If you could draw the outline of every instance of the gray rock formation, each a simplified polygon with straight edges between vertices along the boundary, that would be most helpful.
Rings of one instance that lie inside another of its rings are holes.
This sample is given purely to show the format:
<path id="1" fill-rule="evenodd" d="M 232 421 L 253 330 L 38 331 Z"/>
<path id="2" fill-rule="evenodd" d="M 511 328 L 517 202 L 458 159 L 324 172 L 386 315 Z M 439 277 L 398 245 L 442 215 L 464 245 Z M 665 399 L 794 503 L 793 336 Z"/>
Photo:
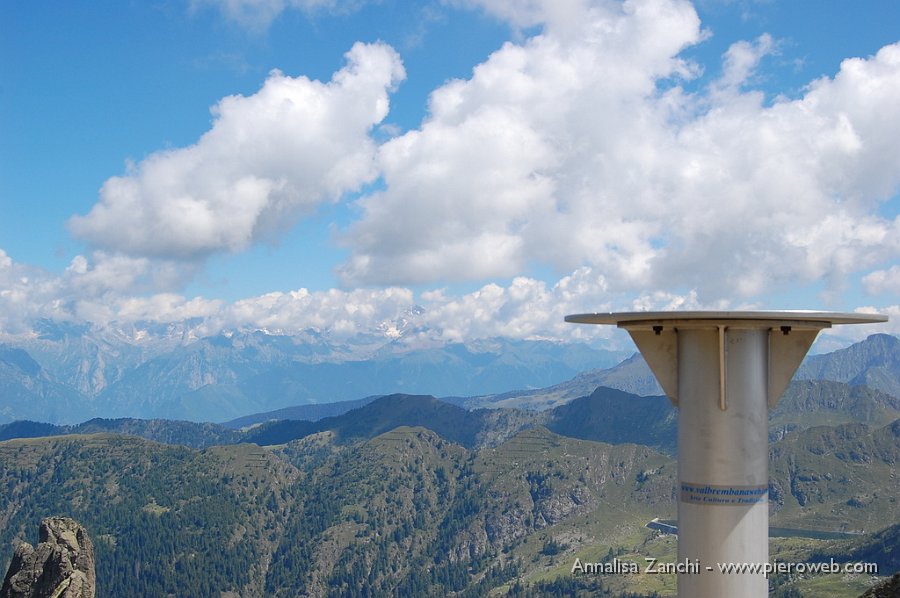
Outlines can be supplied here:
<path id="1" fill-rule="evenodd" d="M 900 594 L 900 572 L 894 574 L 891 578 L 887 579 L 870 589 L 860 596 L 860 598 L 897 598 Z"/>
<path id="2" fill-rule="evenodd" d="M 61 517 L 45 518 L 41 523 L 39 537 L 40 542 L 36 548 L 27 543 L 17 545 L 0 592 L 0 598 L 94 598 L 96 589 L 95 567 L 93 545 L 85 529 L 72 519 Z"/>

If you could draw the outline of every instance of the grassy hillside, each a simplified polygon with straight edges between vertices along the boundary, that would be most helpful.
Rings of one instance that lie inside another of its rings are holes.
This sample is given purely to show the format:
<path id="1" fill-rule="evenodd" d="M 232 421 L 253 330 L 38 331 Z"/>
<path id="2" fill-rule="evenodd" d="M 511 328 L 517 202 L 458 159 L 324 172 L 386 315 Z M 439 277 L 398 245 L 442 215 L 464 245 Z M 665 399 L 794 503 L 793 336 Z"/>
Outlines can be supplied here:
<path id="1" fill-rule="evenodd" d="M 825 380 L 797 380 L 791 384 L 777 406 L 770 413 L 770 426 L 802 428 L 825 425 L 834 425 L 855 422 L 878 426 L 882 426 L 900 417 L 900 398 L 888 394 L 864 385 L 855 385 Z"/>
<path id="2" fill-rule="evenodd" d="M 35 530 L 40 518 L 50 515 L 69 515 L 83 524 L 93 538 L 97 556 L 98 596 L 163 595 L 217 596 L 224 590 L 259 596 L 264 583 L 266 564 L 265 557 L 291 496 L 280 491 L 297 476 L 292 466 L 251 445 L 217 447 L 202 451 L 154 443 L 140 438 L 101 434 L 84 436 L 78 435 L 41 439 L 0 442 L 0 487 L 4 487 L 4 502 L 0 516 L 0 544 L 3 550 L 2 563 L 8 563 L 14 540 L 37 541 L 24 533 Z"/>
<path id="3" fill-rule="evenodd" d="M 827 530 L 872 532 L 900 519 L 900 480 L 897 476 L 896 465 L 900 460 L 900 419 L 887 426 L 874 428 L 861 424 L 846 424 L 834 427 L 815 427 L 787 437 L 770 447 L 770 502 L 772 513 L 772 525 Z"/>
<path id="4" fill-rule="evenodd" d="M 406 595 L 480 595 L 547 563 L 544 545 L 580 549 L 640 531 L 646 519 L 670 505 L 674 468 L 670 459 L 645 447 L 607 445 L 559 437 L 542 428 L 524 432 L 494 448 L 472 451 L 423 428 L 401 427 L 363 442 L 337 444 L 334 432 L 322 432 L 271 450 L 247 444 L 197 449 L 159 444 L 134 437 L 100 434 L 6 441 L 0 444 L 0 484 L 8 498 L 0 512 L 2 563 L 7 564 L 15 540 L 36 540 L 25 535 L 42 516 L 62 513 L 82 522 L 96 542 L 100 596 L 219 596 L 222 590 L 236 596 L 359 595 L 363 586 L 378 596 L 397 591 Z"/>
<path id="5" fill-rule="evenodd" d="M 18 438 L 35 438 L 43 436 L 107 433 L 132 435 L 167 444 L 175 444 L 198 448 L 204 448 L 216 445 L 239 443 L 243 437 L 241 433 L 216 424 L 171 420 L 146 420 L 130 418 L 107 419 L 103 418 L 95 418 L 76 425 L 57 425 L 23 420 L 0 425 L 0 441 Z"/>
<path id="6" fill-rule="evenodd" d="M 45 515 L 70 515 L 85 525 L 97 546 L 101 597 L 122 595 L 269 596 L 455 595 L 460 596 L 602 593 L 674 596 L 675 577 L 660 575 L 573 577 L 570 569 L 576 557 L 588 563 L 615 557 L 642 563 L 645 556 L 675 561 L 675 540 L 645 527 L 653 517 L 674 518 L 676 462 L 664 453 L 633 443 L 612 444 L 563 436 L 538 425 L 521 426 L 514 411 L 468 412 L 436 401 L 394 397 L 284 444 L 262 447 L 245 443 L 197 449 L 111 434 L 73 435 L 0 442 L 0 485 L 6 499 L 0 506 L 0 564 L 7 563 L 15 541 L 23 540 Z M 832 546 L 847 558 L 875 558 L 872 551 L 896 551 L 897 533 L 880 529 L 900 519 L 896 465 L 900 457 L 900 421 L 878 428 L 856 423 L 798 431 L 771 445 L 772 524 L 823 530 L 866 531 L 867 535 L 849 543 L 800 538 L 772 539 L 774 556 L 806 560 Z M 858 596 L 867 580 L 785 580 L 781 587 L 809 595 Z M 418 426 L 389 427 L 402 418 L 421 418 L 434 413 L 441 433 Z M 490 443 L 479 441 L 470 429 L 492 423 L 505 432 Z M 559 411 L 560 422 L 590 424 L 590 413 Z"/>
<path id="7" fill-rule="evenodd" d="M 547 427 L 561 435 L 616 444 L 627 443 L 637 443 L 650 446 L 674 456 L 677 443 L 677 410 L 673 408 L 668 399 L 662 396 L 638 396 L 611 388 L 599 387 L 590 396 L 575 400 L 552 410 L 547 417 Z"/>

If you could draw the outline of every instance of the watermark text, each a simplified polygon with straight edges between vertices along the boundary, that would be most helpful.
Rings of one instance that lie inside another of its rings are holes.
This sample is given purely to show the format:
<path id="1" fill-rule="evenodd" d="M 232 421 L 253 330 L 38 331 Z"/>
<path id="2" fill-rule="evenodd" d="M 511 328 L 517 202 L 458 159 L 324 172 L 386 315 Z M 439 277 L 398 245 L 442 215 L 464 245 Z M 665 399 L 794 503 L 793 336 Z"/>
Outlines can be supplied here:
<path id="1" fill-rule="evenodd" d="M 642 562 L 614 558 L 608 561 L 588 562 L 576 558 L 571 568 L 571 573 L 591 575 L 604 574 L 694 574 L 713 573 L 743 575 L 761 575 L 766 578 L 774 574 L 859 574 L 878 575 L 878 563 L 854 562 L 837 562 L 831 559 L 827 562 L 797 562 L 775 561 L 763 563 L 717 563 L 710 565 L 702 564 L 697 559 L 672 562 L 662 562 L 653 557 L 645 557 Z"/>

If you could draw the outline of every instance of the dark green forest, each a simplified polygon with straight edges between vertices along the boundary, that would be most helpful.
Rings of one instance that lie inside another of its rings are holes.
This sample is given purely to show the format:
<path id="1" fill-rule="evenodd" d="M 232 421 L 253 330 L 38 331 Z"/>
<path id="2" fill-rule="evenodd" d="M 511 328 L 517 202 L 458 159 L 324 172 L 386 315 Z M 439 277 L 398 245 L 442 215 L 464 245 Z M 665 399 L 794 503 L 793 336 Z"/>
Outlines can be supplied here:
<path id="1" fill-rule="evenodd" d="M 574 558 L 596 559 L 603 555 L 666 556 L 674 540 L 644 527 L 653 516 L 672 517 L 675 464 L 671 457 L 638 444 L 613 445 L 561 436 L 540 427 L 524 429 L 498 445 L 469 449 L 422 427 L 399 427 L 369 439 L 341 440 L 328 430 L 281 445 L 232 444 L 198 449 L 116 434 L 71 435 L 0 442 L 0 483 L 5 501 L 0 516 L 0 558 L 7 564 L 16 541 L 34 542 L 39 520 L 52 515 L 70 516 L 83 524 L 95 541 L 98 596 L 196 597 L 393 596 L 518 596 L 653 596 L 658 590 L 631 585 L 623 576 L 574 576 L 567 570 Z M 897 525 L 883 530 L 877 523 L 896 521 L 898 509 L 892 474 L 900 454 L 899 422 L 878 429 L 856 424 L 811 429 L 793 434 L 772 446 L 773 485 L 785 489 L 772 500 L 774 522 L 818 519 L 829 523 L 839 514 L 850 527 L 872 529 L 871 533 L 846 542 L 808 540 L 807 560 L 838 558 L 878 562 L 884 571 L 899 569 Z M 804 595 L 793 580 L 777 580 L 776 596 Z M 839 476 L 854 476 L 854 484 L 839 484 Z M 834 472 L 827 477 L 807 475 L 812 470 Z"/>

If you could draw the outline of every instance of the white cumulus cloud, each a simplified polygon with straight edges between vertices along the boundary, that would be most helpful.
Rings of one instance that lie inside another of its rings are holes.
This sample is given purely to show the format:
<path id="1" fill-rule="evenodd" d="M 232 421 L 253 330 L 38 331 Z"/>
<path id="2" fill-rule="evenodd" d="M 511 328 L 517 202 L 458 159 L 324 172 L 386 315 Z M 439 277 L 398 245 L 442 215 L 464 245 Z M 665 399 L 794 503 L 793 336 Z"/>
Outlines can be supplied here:
<path id="1" fill-rule="evenodd" d="M 480 8 L 520 29 L 518 41 L 506 43 L 474 69 L 470 78 L 448 81 L 430 94 L 428 114 L 420 126 L 377 145 L 371 130 L 388 115 L 390 91 L 406 76 L 398 54 L 385 44 L 356 44 L 347 55 L 347 64 L 326 83 L 273 71 L 257 94 L 225 98 L 214 107 L 212 128 L 192 146 L 156 152 L 106 181 L 92 210 L 69 221 L 71 232 L 90 246 L 58 276 L 17 262 L 0 249 L 0 333 L 24 332 L 35 317 L 107 323 L 194 321 L 198 336 L 243 327 L 290 333 L 312 329 L 340 338 L 371 334 L 400 337 L 399 322 L 408 321 L 407 338 L 441 342 L 493 337 L 579 339 L 607 333 L 605 328 L 565 325 L 563 315 L 589 311 L 760 307 L 768 293 L 821 282 L 829 293 L 839 292 L 856 277 L 870 295 L 900 294 L 900 217 L 891 215 L 900 195 L 900 44 L 888 45 L 872 56 L 845 59 L 837 73 L 811 82 L 799 98 L 769 97 L 753 87 L 768 55 L 779 52 L 779 41 L 767 35 L 735 43 L 722 55 L 721 76 L 698 90 L 692 80 L 702 68 L 682 58 L 682 51 L 707 37 L 691 4 L 681 0 L 447 0 L 449 4 Z M 213 253 L 236 252 L 275 238 L 322 203 L 337 201 L 379 179 L 377 190 L 356 199 L 357 217 L 339 235 L 351 255 L 338 271 L 345 289 L 280 291 L 230 302 L 173 294 Z M 340 7 L 336 1 L 225 0 L 217 3 L 230 18 L 269 21 L 286 8 Z M 417 293 L 403 285 L 442 285 L 452 281 L 477 281 L 477 291 L 455 295 L 439 288 Z M 548 267 L 558 273 L 541 280 L 524 274 Z"/>
<path id="2" fill-rule="evenodd" d="M 209 316 L 220 303 L 199 298 L 187 300 L 172 294 L 156 294 L 157 289 L 180 285 L 193 274 L 190 268 L 179 262 L 130 257 L 98 251 L 87 257 L 80 255 L 74 257 L 67 268 L 59 275 L 14 260 L 0 248 L 0 333 L 20 334 L 29 331 L 35 320 L 44 318 L 61 321 L 86 322 L 101 326 L 117 321 L 133 321 L 141 318 L 156 321 L 173 321 L 189 317 Z M 197 309 L 201 303 L 208 306 L 204 309 Z M 137 310 L 137 305 L 145 305 L 142 310 Z M 141 297 L 135 293 L 149 293 Z"/>
<path id="3" fill-rule="evenodd" d="M 778 42 L 766 34 L 753 41 L 738 41 L 723 55 L 722 76 L 700 91 L 688 92 L 681 84 L 700 70 L 680 57 L 681 50 L 705 39 L 692 5 L 675 0 L 640 2 L 483 2 L 475 3 L 521 27 L 544 23 L 542 32 L 520 43 L 508 43 L 475 68 L 471 79 L 450 81 L 431 94 L 429 115 L 419 128 L 382 144 L 377 156 L 386 187 L 358 201 L 363 215 L 344 232 L 353 254 L 338 272 L 346 284 L 404 284 L 514 276 L 533 264 L 548 264 L 562 274 L 586 265 L 603 274 L 613 292 L 645 293 L 659 288 L 682 295 L 693 288 L 707 305 L 726 298 L 748 301 L 792 284 L 825 280 L 829 289 L 840 289 L 849 276 L 894 258 L 900 248 L 900 220 L 881 216 L 877 208 L 900 188 L 900 44 L 885 47 L 874 56 L 845 60 L 836 76 L 813 81 L 799 99 L 769 98 L 753 88 L 754 76 L 765 56 L 778 50 Z"/>
<path id="4" fill-rule="evenodd" d="M 335 200 L 377 177 L 374 155 L 376 147 L 368 132 L 388 114 L 388 91 L 405 76 L 398 54 L 384 44 L 356 44 L 346 55 L 348 64 L 325 83 L 273 71 L 261 89 L 251 97 L 233 96 L 222 99 L 213 111 L 215 117 L 212 129 L 189 147 L 157 152 L 130 168 L 128 174 L 108 179 L 100 191 L 100 199 L 86 216 L 74 216 L 68 224 L 74 235 L 97 247 L 134 256 L 185 259 L 201 258 L 216 252 L 241 250 L 256 242 L 272 239 L 322 202 Z"/>
<path id="5" fill-rule="evenodd" d="M 867 292 L 873 295 L 878 295 L 886 293 L 900 297 L 900 265 L 894 265 L 887 269 L 875 270 L 862 278 L 863 285 Z"/>

